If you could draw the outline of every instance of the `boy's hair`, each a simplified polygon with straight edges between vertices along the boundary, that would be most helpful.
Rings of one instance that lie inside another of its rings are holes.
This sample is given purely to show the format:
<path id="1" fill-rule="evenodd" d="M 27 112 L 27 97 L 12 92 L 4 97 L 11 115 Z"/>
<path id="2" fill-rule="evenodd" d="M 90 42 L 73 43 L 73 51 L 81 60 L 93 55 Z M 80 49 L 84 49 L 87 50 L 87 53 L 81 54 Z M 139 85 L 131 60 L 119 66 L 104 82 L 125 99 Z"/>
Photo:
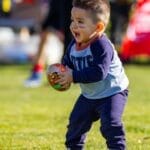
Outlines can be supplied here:
<path id="1" fill-rule="evenodd" d="M 73 7 L 77 7 L 83 9 L 88 10 L 90 13 L 94 22 L 102 21 L 105 25 L 106 27 L 109 21 L 110 13 L 110 6 L 108 1 L 106 0 L 73 0 Z"/>

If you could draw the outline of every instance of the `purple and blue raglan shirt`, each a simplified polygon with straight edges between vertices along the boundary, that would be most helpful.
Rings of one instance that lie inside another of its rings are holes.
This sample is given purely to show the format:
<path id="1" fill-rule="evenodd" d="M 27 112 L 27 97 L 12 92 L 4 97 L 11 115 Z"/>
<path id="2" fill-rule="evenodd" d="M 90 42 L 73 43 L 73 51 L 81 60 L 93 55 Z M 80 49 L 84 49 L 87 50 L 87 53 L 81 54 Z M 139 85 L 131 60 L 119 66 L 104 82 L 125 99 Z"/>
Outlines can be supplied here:
<path id="1" fill-rule="evenodd" d="M 124 90 L 128 87 L 129 82 L 127 77 L 125 73 L 121 62 L 114 47 L 109 40 L 106 35 L 102 35 L 102 36 L 98 38 L 85 48 L 81 50 L 77 50 L 75 41 L 72 41 L 65 55 L 62 63 L 73 69 L 73 79 L 74 83 L 79 83 L 81 88 L 82 95 L 89 99 L 99 99 L 110 96 L 114 94 L 118 93 Z"/>

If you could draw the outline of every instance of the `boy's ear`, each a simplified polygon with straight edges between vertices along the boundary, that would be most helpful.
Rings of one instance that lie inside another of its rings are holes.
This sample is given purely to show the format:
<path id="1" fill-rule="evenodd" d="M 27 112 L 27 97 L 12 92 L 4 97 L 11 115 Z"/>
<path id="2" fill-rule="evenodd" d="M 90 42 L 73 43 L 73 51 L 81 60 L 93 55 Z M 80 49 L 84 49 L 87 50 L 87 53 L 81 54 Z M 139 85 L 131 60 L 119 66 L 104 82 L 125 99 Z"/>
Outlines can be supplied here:
<path id="1" fill-rule="evenodd" d="M 99 32 L 102 32 L 105 28 L 105 26 L 103 22 L 98 22 L 97 25 L 97 27 L 96 27 Z"/>

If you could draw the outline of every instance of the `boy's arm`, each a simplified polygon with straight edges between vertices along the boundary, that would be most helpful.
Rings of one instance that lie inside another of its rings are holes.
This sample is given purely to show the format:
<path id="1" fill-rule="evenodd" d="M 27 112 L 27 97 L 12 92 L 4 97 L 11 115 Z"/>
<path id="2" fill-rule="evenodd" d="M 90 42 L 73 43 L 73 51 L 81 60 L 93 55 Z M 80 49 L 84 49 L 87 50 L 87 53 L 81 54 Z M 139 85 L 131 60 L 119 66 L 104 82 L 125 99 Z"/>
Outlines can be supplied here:
<path id="1" fill-rule="evenodd" d="M 67 66 L 72 69 L 73 69 L 73 65 L 71 61 L 70 60 L 70 55 L 69 57 L 71 48 L 72 44 L 73 46 L 74 41 L 72 40 L 67 49 L 62 59 L 61 63 L 66 66 Z"/>
<path id="2" fill-rule="evenodd" d="M 88 83 L 97 82 L 101 80 L 105 79 L 108 73 L 109 69 L 113 56 L 113 48 L 109 42 L 109 44 L 104 42 L 103 44 L 102 44 L 98 42 L 95 44 L 91 45 L 91 51 L 93 56 L 93 60 L 89 66 L 90 67 L 84 68 L 85 69 L 79 71 L 73 70 L 72 75 L 73 75 L 73 79 L 74 83 Z"/>

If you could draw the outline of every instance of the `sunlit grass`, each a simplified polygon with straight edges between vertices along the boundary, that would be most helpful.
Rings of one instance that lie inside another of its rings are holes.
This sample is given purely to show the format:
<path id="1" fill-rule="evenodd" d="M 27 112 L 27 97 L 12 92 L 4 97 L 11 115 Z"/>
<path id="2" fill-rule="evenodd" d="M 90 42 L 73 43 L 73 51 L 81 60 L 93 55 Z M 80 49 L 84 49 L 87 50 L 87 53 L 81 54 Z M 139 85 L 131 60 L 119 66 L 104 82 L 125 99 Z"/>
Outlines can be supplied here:
<path id="1" fill-rule="evenodd" d="M 39 88 L 33 89 L 27 89 L 22 86 L 23 80 L 28 76 L 30 65 L 13 65 L 11 66 L 0 66 L 0 150 L 36 150 L 64 150 L 65 134 L 68 121 L 68 117 L 76 98 L 80 92 L 78 85 L 73 85 L 68 91 L 64 92 L 58 92 L 53 89 L 47 84 L 45 75 L 43 78 L 43 86 Z M 149 118 L 150 110 L 150 87 L 149 89 L 150 81 L 149 77 L 150 73 L 149 66 L 143 66 L 129 65 L 125 66 L 128 76 L 130 80 L 129 95 L 127 106 L 124 113 L 123 120 L 125 124 L 127 139 L 128 150 L 150 150 L 150 116 Z M 99 131 L 99 122 L 95 122 L 87 138 L 86 146 L 85 146 L 87 150 L 106 150 L 105 142 L 101 135 Z"/>

